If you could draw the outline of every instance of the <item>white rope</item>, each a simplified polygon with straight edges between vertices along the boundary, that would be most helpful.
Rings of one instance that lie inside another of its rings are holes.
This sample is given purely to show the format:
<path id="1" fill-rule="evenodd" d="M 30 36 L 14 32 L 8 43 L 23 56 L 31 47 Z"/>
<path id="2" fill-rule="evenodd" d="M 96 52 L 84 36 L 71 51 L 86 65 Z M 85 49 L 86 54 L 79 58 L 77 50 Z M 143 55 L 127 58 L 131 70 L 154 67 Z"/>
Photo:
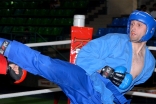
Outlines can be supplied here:
<path id="1" fill-rule="evenodd" d="M 148 49 L 151 50 L 156 50 L 156 47 L 152 46 L 148 46 Z"/>
<path id="2" fill-rule="evenodd" d="M 59 41 L 51 42 L 47 42 L 33 43 L 24 44 L 30 47 L 36 47 L 41 46 L 45 46 L 58 45 L 70 44 L 71 42 L 71 40 L 65 40 L 63 41 Z"/>
<path id="3" fill-rule="evenodd" d="M 47 42 L 33 43 L 28 43 L 24 45 L 26 45 L 30 47 L 44 46 L 60 45 L 69 44 L 71 43 L 71 40 L 64 40 L 62 41 L 57 41 L 51 42 Z M 156 47 L 152 46 L 148 46 L 149 50 L 156 50 Z"/>
<path id="4" fill-rule="evenodd" d="M 130 91 L 125 94 L 130 95 L 143 97 L 154 98 L 156 98 L 156 94 L 148 93 L 140 92 Z"/>
<path id="5" fill-rule="evenodd" d="M 14 93 L 4 94 L 0 95 L 0 99 L 9 98 L 17 97 L 24 96 L 32 95 L 41 94 L 53 92 L 63 91 L 59 88 L 49 88 L 51 89 L 46 89 L 31 91 L 20 92 Z M 152 98 L 156 98 L 156 94 L 146 93 L 142 92 L 138 92 L 130 91 L 126 93 L 126 95 L 130 95 L 144 97 Z"/>
<path id="6" fill-rule="evenodd" d="M 52 88 L 48 89 L 38 90 L 33 91 L 29 91 L 14 93 L 4 94 L 0 95 L 0 99 L 6 98 L 10 98 L 24 96 L 33 95 L 47 93 L 54 92 L 63 91 L 59 88 Z"/>

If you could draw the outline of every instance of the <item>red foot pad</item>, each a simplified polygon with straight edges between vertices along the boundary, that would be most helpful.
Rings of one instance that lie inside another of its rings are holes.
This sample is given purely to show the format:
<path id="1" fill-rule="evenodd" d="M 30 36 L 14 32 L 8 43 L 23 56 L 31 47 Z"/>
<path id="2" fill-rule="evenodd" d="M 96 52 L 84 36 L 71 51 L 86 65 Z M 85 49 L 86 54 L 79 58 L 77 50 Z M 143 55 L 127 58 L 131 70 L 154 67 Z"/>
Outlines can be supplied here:
<path id="1" fill-rule="evenodd" d="M 24 81 L 27 75 L 27 71 L 26 70 L 22 70 L 23 74 L 20 80 L 18 80 L 13 83 L 18 84 Z"/>

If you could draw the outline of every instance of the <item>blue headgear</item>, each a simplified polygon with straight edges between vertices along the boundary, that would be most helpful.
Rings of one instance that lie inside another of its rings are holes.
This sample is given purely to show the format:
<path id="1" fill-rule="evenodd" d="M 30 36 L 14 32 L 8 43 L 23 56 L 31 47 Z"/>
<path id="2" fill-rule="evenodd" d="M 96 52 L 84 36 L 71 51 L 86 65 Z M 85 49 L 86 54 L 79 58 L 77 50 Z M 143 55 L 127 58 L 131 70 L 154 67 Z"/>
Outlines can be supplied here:
<path id="1" fill-rule="evenodd" d="M 147 41 L 154 35 L 156 27 L 156 22 L 154 18 L 152 16 L 145 12 L 136 10 L 130 14 L 128 21 L 127 28 L 127 32 L 129 36 L 130 30 L 130 24 L 132 20 L 136 20 L 141 22 L 145 24 L 147 28 L 145 35 L 141 38 L 140 42 L 145 41 Z"/>

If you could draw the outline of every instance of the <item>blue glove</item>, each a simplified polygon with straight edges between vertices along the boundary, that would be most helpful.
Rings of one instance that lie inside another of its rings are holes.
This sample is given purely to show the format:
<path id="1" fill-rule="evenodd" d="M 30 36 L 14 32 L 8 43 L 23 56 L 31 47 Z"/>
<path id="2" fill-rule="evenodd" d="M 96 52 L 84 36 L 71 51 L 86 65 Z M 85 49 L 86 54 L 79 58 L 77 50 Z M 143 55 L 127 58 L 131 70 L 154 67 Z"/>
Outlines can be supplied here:
<path id="1" fill-rule="evenodd" d="M 104 77 L 110 79 L 112 83 L 119 87 L 119 88 L 123 90 L 129 87 L 133 79 L 131 74 L 127 73 L 126 71 L 127 69 L 125 67 L 121 66 L 117 67 L 114 69 L 108 66 L 105 66 L 101 71 L 101 73 L 100 74 Z"/>
<path id="2" fill-rule="evenodd" d="M 120 81 L 118 82 L 121 84 L 118 85 L 120 89 L 124 90 L 125 89 L 127 88 L 131 85 L 133 78 L 131 74 L 126 72 L 128 70 L 124 67 L 122 66 L 118 66 L 120 67 L 116 67 L 114 70 L 116 71 L 114 72 L 120 74 L 118 73 L 123 74 L 124 74 L 124 78 Z"/>

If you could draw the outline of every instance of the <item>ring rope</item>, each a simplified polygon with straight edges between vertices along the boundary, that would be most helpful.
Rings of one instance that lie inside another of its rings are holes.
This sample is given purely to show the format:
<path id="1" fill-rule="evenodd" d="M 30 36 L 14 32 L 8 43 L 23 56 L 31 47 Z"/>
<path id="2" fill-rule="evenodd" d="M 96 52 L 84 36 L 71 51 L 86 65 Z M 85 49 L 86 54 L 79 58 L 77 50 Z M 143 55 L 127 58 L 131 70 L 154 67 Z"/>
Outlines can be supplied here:
<path id="1" fill-rule="evenodd" d="M 30 47 L 44 46 L 58 45 L 70 44 L 71 42 L 71 40 L 66 40 L 62 41 L 58 41 L 50 42 L 44 42 L 36 43 L 32 43 L 24 44 Z"/>
<path id="2" fill-rule="evenodd" d="M 4 94 L 0 95 L 0 99 L 7 98 L 19 97 L 22 96 L 33 95 L 46 93 L 55 92 L 62 91 L 59 87 L 58 88 L 54 88 L 39 90 L 31 91 L 27 91 L 14 93 Z"/>
<path id="3" fill-rule="evenodd" d="M 148 46 L 148 49 L 151 50 L 156 50 L 156 47 L 154 46 Z"/>
<path id="4" fill-rule="evenodd" d="M 57 88 L 53 88 L 40 90 L 30 91 L 20 92 L 14 93 L 4 94 L 0 95 L 0 99 L 9 98 L 17 97 L 24 96 L 32 95 L 41 94 L 53 92 L 63 91 L 58 87 Z M 146 93 L 142 92 L 130 91 L 126 93 L 126 95 L 130 95 L 144 97 L 152 98 L 156 98 L 156 94 Z"/>
<path id="5" fill-rule="evenodd" d="M 44 46 L 58 45 L 70 44 L 71 42 L 71 40 L 62 40 L 64 41 L 60 41 L 48 42 L 44 42 L 36 43 L 32 43 L 24 44 L 30 47 Z M 152 46 L 148 46 L 148 49 L 151 50 L 156 50 L 156 47 Z"/>
<path id="6" fill-rule="evenodd" d="M 46 93 L 55 92 L 62 91 L 58 86 L 57 88 L 53 88 L 40 90 L 30 91 L 20 92 L 14 93 L 4 94 L 0 95 L 0 99 L 7 98 L 19 97 L 20 96 L 33 95 Z M 66 40 L 62 41 L 48 42 L 32 43 L 24 44 L 30 47 L 44 46 L 59 45 L 70 44 L 71 42 L 71 40 Z M 156 94 L 146 93 L 142 92 L 130 91 L 125 94 L 127 95 L 139 96 L 143 97 L 156 98 Z M 148 46 L 149 50 L 156 50 L 156 47 L 152 46 Z"/>
<path id="7" fill-rule="evenodd" d="M 130 91 L 126 93 L 126 95 L 130 95 L 143 97 L 154 98 L 156 98 L 156 94 L 148 93 L 142 92 Z"/>

